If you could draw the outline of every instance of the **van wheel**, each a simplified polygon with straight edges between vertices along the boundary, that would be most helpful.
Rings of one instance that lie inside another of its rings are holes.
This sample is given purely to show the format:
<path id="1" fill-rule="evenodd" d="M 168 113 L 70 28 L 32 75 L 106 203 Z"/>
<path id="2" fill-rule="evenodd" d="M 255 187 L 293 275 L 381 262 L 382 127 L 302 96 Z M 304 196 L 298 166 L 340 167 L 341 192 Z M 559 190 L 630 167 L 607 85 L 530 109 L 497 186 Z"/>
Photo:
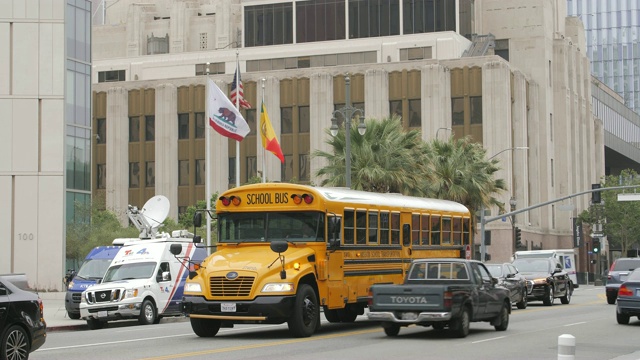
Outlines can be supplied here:
<path id="1" fill-rule="evenodd" d="M 307 284 L 301 284 L 296 295 L 296 296 L 291 317 L 288 321 L 288 326 L 292 335 L 296 337 L 309 337 L 314 333 L 317 326 L 317 322 L 320 321 L 319 316 L 319 306 L 316 294 L 313 288 Z"/>
<path id="2" fill-rule="evenodd" d="M 572 284 L 570 283 L 568 283 L 565 295 L 564 296 L 560 298 L 562 304 L 569 304 L 572 296 L 573 288 Z"/>
<path id="3" fill-rule="evenodd" d="M 545 288 L 545 295 L 543 299 L 543 304 L 546 306 L 552 306 L 554 301 L 554 289 L 553 285 L 549 285 L 549 286 Z"/>
<path id="4" fill-rule="evenodd" d="M 191 327 L 195 334 L 200 337 L 214 337 L 218 332 L 221 326 L 221 321 L 219 320 L 206 319 L 190 318 Z"/>
<path id="5" fill-rule="evenodd" d="M 394 337 L 398 335 L 400 330 L 400 326 L 396 324 L 390 323 L 386 323 L 388 324 L 383 324 L 383 329 L 386 335 L 390 337 Z"/>
<path id="6" fill-rule="evenodd" d="M 157 317 L 157 313 L 156 308 L 152 301 L 147 299 L 143 301 L 139 317 L 139 324 L 144 325 L 150 325 L 155 323 Z"/>
<path id="7" fill-rule="evenodd" d="M 68 316 L 70 319 L 74 319 L 75 320 L 80 319 L 80 313 L 75 313 L 67 312 Z"/>
<path id="8" fill-rule="evenodd" d="M 450 329 L 454 336 L 460 338 L 465 338 L 469 333 L 470 322 L 470 318 L 469 309 L 465 308 L 457 319 L 451 320 Z"/>
<path id="9" fill-rule="evenodd" d="M 87 325 L 90 330 L 94 330 L 101 329 L 103 328 L 105 323 L 102 321 L 95 319 L 87 319 Z"/>

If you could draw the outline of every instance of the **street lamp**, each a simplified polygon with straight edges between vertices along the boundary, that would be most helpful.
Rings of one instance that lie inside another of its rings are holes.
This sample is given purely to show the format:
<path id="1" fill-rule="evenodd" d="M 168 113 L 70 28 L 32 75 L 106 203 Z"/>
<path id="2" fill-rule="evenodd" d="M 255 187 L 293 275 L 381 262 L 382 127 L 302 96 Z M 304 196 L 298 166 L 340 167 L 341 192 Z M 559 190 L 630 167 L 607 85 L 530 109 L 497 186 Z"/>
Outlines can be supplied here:
<path id="1" fill-rule="evenodd" d="M 439 131 L 444 129 L 445 130 L 450 131 L 453 129 L 450 127 L 441 127 L 437 129 L 436 134 L 436 139 L 438 139 L 438 137 Z"/>
<path id="2" fill-rule="evenodd" d="M 345 106 L 340 109 L 333 111 L 332 115 L 330 131 L 332 136 L 336 136 L 338 132 L 338 121 L 336 117 L 337 113 L 341 115 L 345 121 L 345 139 L 346 143 L 345 166 L 345 185 L 347 188 L 351 188 L 351 128 L 351 120 L 354 115 L 360 113 L 360 122 L 357 127 L 359 134 L 364 135 L 366 131 L 366 126 L 364 123 L 364 114 L 362 110 L 357 108 L 352 107 L 350 93 L 350 79 L 349 74 L 346 74 L 345 79 L 345 86 L 346 90 L 345 95 Z"/>
<path id="3" fill-rule="evenodd" d="M 480 223 L 481 221 L 481 240 L 480 249 L 481 257 L 480 261 L 484 262 L 486 256 L 485 233 L 485 212 L 484 203 L 481 206 Z M 512 148 L 507 148 L 500 151 L 488 158 L 487 160 L 490 160 L 502 153 L 507 151 L 520 150 L 528 150 L 530 147 L 510 147 Z"/>

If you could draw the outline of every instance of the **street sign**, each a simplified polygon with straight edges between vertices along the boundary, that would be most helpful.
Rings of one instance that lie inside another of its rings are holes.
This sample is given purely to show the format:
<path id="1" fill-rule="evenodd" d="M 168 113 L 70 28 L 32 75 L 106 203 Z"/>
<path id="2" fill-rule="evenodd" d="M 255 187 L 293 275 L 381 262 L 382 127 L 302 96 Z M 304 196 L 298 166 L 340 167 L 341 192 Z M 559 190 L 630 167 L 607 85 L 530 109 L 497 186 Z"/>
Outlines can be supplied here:
<path id="1" fill-rule="evenodd" d="M 471 260 L 471 255 L 472 257 L 471 251 L 471 247 L 468 243 L 465 248 L 465 259 L 467 260 Z"/>

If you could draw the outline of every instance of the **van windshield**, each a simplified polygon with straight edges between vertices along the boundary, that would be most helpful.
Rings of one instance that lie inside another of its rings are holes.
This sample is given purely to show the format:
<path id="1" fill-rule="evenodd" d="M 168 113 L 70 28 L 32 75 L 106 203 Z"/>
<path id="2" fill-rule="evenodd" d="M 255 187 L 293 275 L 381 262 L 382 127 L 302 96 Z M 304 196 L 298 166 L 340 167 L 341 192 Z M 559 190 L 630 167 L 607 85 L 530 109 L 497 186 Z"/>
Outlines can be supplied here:
<path id="1" fill-rule="evenodd" d="M 107 270 L 112 261 L 111 259 L 90 259 L 85 261 L 76 275 L 77 278 L 88 279 L 101 279 Z"/>
<path id="2" fill-rule="evenodd" d="M 323 242 L 325 237 L 324 213 L 307 211 L 308 212 L 265 212 L 243 213 L 218 213 L 219 233 L 219 243 L 266 242 L 277 240 L 285 240 L 293 242 Z"/>
<path id="3" fill-rule="evenodd" d="M 108 269 L 103 282 L 107 282 L 123 280 L 140 279 L 147 279 L 156 273 L 154 271 L 157 264 L 154 262 L 141 262 L 139 263 L 131 263 L 112 266 Z"/>

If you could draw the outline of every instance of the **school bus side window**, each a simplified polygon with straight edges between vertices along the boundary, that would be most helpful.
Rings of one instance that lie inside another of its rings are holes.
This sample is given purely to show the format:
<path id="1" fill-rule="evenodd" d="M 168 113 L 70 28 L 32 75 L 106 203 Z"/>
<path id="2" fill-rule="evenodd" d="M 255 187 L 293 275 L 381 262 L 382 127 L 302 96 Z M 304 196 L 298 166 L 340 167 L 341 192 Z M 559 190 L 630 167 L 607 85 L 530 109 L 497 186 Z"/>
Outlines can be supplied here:
<path id="1" fill-rule="evenodd" d="M 355 216 L 355 210 L 351 210 L 345 209 L 344 212 L 344 244 L 354 244 L 354 238 L 355 232 L 354 234 Z"/>
<path id="2" fill-rule="evenodd" d="M 451 217 L 443 217 L 442 220 L 442 244 L 451 244 L 451 231 L 452 221 Z"/>
<path id="3" fill-rule="evenodd" d="M 357 210 L 356 213 L 356 235 L 357 233 L 356 242 L 358 244 L 366 244 L 366 240 L 367 224 L 366 225 L 367 218 L 367 214 L 366 210 Z"/>
<path id="4" fill-rule="evenodd" d="M 389 212 L 384 211 L 380 211 L 380 244 L 388 245 L 389 243 L 390 231 L 390 225 Z"/>
<path id="5" fill-rule="evenodd" d="M 432 215 L 431 218 L 431 245 L 440 245 L 440 231 L 441 227 L 440 220 L 440 216 Z"/>
<path id="6" fill-rule="evenodd" d="M 391 216 L 391 244 L 395 245 L 399 245 L 400 243 L 400 214 L 398 213 L 392 213 Z"/>
<path id="7" fill-rule="evenodd" d="M 415 245 L 419 245 L 420 241 L 420 215 L 418 214 L 412 214 L 412 222 L 411 227 L 412 235 L 411 233 L 412 244 Z"/>
<path id="8" fill-rule="evenodd" d="M 368 215 L 369 220 L 368 221 L 368 226 L 369 230 L 368 237 L 368 242 L 371 244 L 377 244 L 378 242 L 378 213 L 373 211 L 371 211 Z"/>
<path id="9" fill-rule="evenodd" d="M 429 233 L 430 220 L 429 215 L 425 215 L 427 214 L 421 216 L 422 220 L 421 221 L 421 241 L 422 245 L 429 245 L 430 231 Z"/>
<path id="10" fill-rule="evenodd" d="M 453 220 L 453 244 L 456 245 L 461 245 L 462 237 L 462 218 L 458 217 L 454 217 Z"/>
<path id="11" fill-rule="evenodd" d="M 464 218 L 463 221 L 463 243 L 464 245 L 471 244 L 470 239 L 470 218 Z"/>

